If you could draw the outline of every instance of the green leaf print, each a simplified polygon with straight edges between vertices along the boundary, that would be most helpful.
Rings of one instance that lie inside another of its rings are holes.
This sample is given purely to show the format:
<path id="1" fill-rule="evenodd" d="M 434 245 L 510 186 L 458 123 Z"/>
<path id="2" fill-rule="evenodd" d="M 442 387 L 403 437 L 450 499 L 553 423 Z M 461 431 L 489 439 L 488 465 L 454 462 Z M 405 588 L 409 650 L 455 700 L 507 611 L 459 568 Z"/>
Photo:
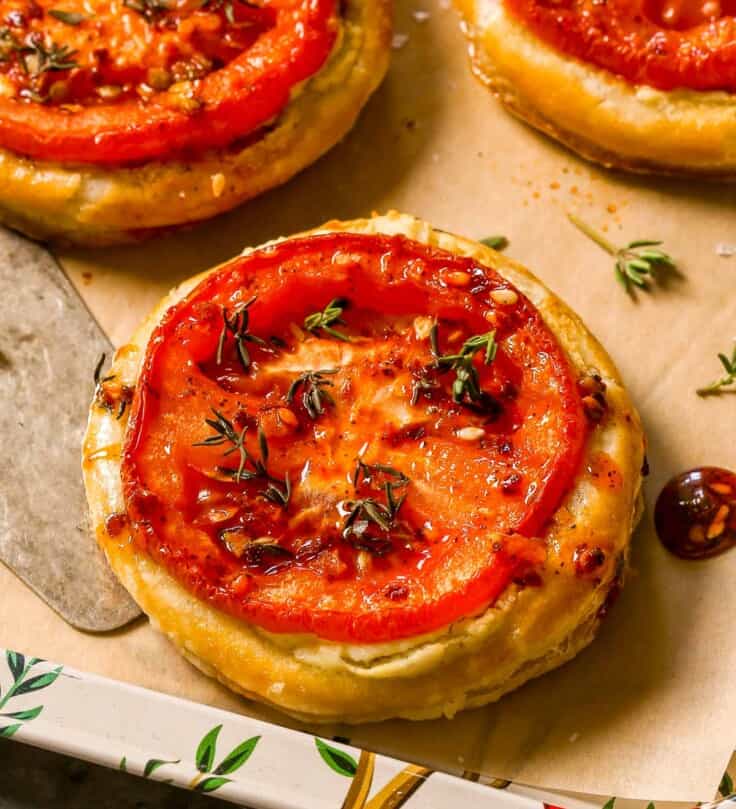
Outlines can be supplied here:
<path id="1" fill-rule="evenodd" d="M 216 744 L 217 738 L 222 728 L 222 725 L 218 725 L 208 732 L 202 739 L 196 751 L 196 763 L 197 769 L 201 772 L 209 772 L 212 768 L 216 751 Z"/>
<path id="2" fill-rule="evenodd" d="M 11 725 L 1 728 L 0 729 L 0 738 L 10 738 L 21 726 L 20 722 L 17 724 Z"/>
<path id="3" fill-rule="evenodd" d="M 198 783 L 194 788 L 196 792 L 209 793 L 215 791 L 224 785 L 231 782 L 231 779 L 220 777 L 207 777 Z"/>
<path id="4" fill-rule="evenodd" d="M 25 670 L 25 659 L 22 654 L 8 650 L 6 653 L 6 659 L 11 673 L 15 682 L 17 682 L 22 676 Z"/>
<path id="5" fill-rule="evenodd" d="M 123 772 L 127 772 L 127 760 L 126 756 L 123 756 L 120 761 L 119 766 L 119 770 Z"/>
<path id="6" fill-rule="evenodd" d="M 20 695 L 30 693 L 47 687 L 54 683 L 61 672 L 62 666 L 51 671 L 32 677 L 19 683 L 15 689 L 15 695 Z"/>
<path id="7" fill-rule="evenodd" d="M 37 717 L 43 709 L 43 706 L 37 706 L 37 707 L 30 709 L 13 712 L 4 713 L 0 714 L 3 717 L 28 721 Z"/>
<path id="8" fill-rule="evenodd" d="M 616 797 L 611 797 L 605 804 L 602 808 L 603 809 L 614 809 Z"/>
<path id="9" fill-rule="evenodd" d="M 320 755 L 327 765 L 337 773 L 350 778 L 354 777 L 357 770 L 357 762 L 352 756 L 345 752 L 329 745 L 319 738 L 315 738 L 315 742 Z M 609 807 L 604 807 L 604 809 L 609 809 Z"/>
<path id="10" fill-rule="evenodd" d="M 172 760 L 150 759 L 145 764 L 143 772 L 143 777 L 147 778 L 155 772 L 159 768 L 167 764 L 176 764 L 180 763 L 180 760 Z"/>
<path id="11" fill-rule="evenodd" d="M 244 741 L 230 752 L 217 767 L 213 772 L 214 775 L 224 775 L 231 774 L 242 766 L 248 759 L 251 755 L 261 737 L 255 736 Z"/>
<path id="12" fill-rule="evenodd" d="M 733 793 L 733 781 L 731 777 L 728 772 L 724 772 L 723 776 L 719 785 L 718 790 L 722 797 L 727 797 Z"/>

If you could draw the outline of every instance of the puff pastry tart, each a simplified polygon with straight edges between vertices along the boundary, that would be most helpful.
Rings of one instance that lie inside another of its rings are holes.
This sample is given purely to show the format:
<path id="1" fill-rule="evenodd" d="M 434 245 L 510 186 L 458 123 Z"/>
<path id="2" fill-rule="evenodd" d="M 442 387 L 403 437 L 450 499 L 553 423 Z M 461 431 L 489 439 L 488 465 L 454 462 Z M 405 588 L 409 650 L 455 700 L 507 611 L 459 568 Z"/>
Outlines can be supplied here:
<path id="1" fill-rule="evenodd" d="M 595 162 L 627 170 L 736 180 L 736 4 L 731 0 L 488 0 L 456 0 L 467 25 L 474 71 L 511 112 Z"/>
<path id="2" fill-rule="evenodd" d="M 93 525 L 115 572 L 151 619 L 195 665 L 238 691 L 304 719 L 360 722 L 395 717 L 428 718 L 484 704 L 571 658 L 591 640 L 623 578 L 632 528 L 639 511 L 643 440 L 638 417 L 611 361 L 578 318 L 528 271 L 480 244 L 436 230 L 408 216 L 395 213 L 367 220 L 329 223 L 318 230 L 258 248 L 175 289 L 117 355 L 92 404 L 83 462 Z"/>
<path id="3" fill-rule="evenodd" d="M 334 145 L 352 126 L 359 112 L 386 72 L 390 43 L 390 0 L 147 0 L 0 0 L 0 221 L 34 236 L 94 245 L 125 241 L 213 216 L 283 182 Z"/>

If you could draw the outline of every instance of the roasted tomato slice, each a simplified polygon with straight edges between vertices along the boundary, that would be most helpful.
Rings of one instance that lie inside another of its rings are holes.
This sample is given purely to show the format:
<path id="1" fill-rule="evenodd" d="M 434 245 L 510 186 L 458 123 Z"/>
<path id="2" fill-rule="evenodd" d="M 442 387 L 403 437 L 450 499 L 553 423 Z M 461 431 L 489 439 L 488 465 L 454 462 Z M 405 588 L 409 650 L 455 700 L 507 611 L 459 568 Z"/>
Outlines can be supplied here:
<path id="1" fill-rule="evenodd" d="M 330 234 L 286 241 L 235 260 L 209 275 L 187 298 L 171 308 L 151 338 L 132 406 L 122 465 L 126 506 L 138 545 L 197 596 L 242 619 L 274 632 L 307 632 L 334 641 L 379 642 L 425 633 L 485 609 L 515 580 L 539 581 L 533 569 L 545 560 L 544 528 L 578 472 L 587 429 L 578 391 L 565 354 L 531 303 L 490 267 L 400 237 Z"/>
<path id="2" fill-rule="evenodd" d="M 567 54 L 617 74 L 631 82 L 666 90 L 679 88 L 736 91 L 736 60 L 733 55 L 736 39 L 736 0 L 564 0 L 503 0 L 507 7 L 545 41 Z"/>
<path id="3" fill-rule="evenodd" d="M 295 86 L 321 69 L 332 49 L 340 25 L 335 0 L 89 0 L 59 3 L 54 0 L 0 0 L 0 145 L 19 153 L 47 160 L 104 164 L 117 164 L 180 156 L 229 145 L 253 135 L 284 109 Z"/>

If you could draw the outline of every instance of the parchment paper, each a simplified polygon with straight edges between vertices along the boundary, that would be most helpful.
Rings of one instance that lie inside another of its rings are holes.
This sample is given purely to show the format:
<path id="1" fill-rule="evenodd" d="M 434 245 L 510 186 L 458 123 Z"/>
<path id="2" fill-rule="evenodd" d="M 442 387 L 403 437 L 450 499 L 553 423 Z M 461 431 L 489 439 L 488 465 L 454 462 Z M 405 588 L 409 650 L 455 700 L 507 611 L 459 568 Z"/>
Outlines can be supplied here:
<path id="1" fill-rule="evenodd" d="M 346 218 L 395 207 L 426 218 L 441 227 L 477 238 L 502 232 L 510 238 L 509 254 L 528 265 L 580 313 L 616 359 L 642 413 L 648 433 L 652 472 L 647 488 L 650 505 L 670 475 L 702 463 L 736 467 L 734 432 L 736 396 L 699 400 L 693 390 L 720 373 L 715 352 L 729 350 L 736 335 L 736 259 L 716 255 L 717 242 L 736 242 L 736 188 L 617 176 L 593 169 L 508 117 L 470 74 L 457 18 L 443 0 L 427 0 L 424 5 L 399 5 L 396 30 L 409 38 L 395 53 L 391 72 L 352 133 L 339 147 L 282 189 L 198 229 L 134 248 L 61 254 L 65 265 L 114 343 L 125 339 L 139 320 L 172 284 L 238 252 L 243 246 L 318 224 L 331 217 Z M 495 706 L 432 723 L 395 722 L 356 729 L 333 729 L 359 744 L 452 771 L 468 769 L 541 786 L 619 796 L 689 801 L 711 799 L 736 739 L 736 645 L 731 617 L 736 613 L 736 551 L 708 562 L 682 563 L 665 553 L 654 536 L 649 513 L 635 537 L 634 574 L 592 647 L 563 668 L 532 683 Z M 65 625 L 6 570 L 0 569 L 0 630 L 3 643 L 93 671 L 280 722 L 284 718 L 234 697 L 199 674 L 143 622 L 109 637 L 84 636 Z M 631 302 L 614 281 L 611 259 L 569 225 L 564 212 L 572 209 L 619 241 L 648 237 L 663 239 L 684 273 L 684 280 Z"/>

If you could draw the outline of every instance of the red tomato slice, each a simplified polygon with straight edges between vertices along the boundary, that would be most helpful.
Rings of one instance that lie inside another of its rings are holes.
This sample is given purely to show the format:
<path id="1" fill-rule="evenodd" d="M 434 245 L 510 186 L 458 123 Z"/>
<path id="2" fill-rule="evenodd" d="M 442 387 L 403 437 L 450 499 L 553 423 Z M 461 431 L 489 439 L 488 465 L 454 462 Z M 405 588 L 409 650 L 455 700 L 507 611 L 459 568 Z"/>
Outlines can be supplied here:
<path id="1" fill-rule="evenodd" d="M 398 237 L 332 234 L 288 241 L 239 258 L 212 273 L 188 297 L 170 309 L 150 341 L 132 406 L 122 465 L 126 505 L 137 543 L 192 592 L 228 613 L 275 632 L 308 632 L 334 641 L 378 642 L 426 633 L 487 608 L 514 581 L 539 582 L 532 569 L 545 561 L 545 542 L 538 538 L 579 470 L 587 427 L 572 372 L 564 353 L 532 304 L 488 266 Z M 437 323 L 435 346 L 443 360 L 433 354 L 432 324 Z"/>
<path id="2" fill-rule="evenodd" d="M 679 88 L 736 91 L 736 60 L 733 55 L 736 38 L 736 0 L 608 0 L 602 3 L 597 0 L 504 0 L 506 6 L 542 39 L 564 53 L 612 72 L 632 82 L 667 90 Z"/>
<path id="3" fill-rule="evenodd" d="M 335 42 L 339 22 L 334 0 L 209 0 L 89 0 L 83 4 L 75 0 L 63 4 L 62 20 L 55 0 L 28 3 L 17 0 L 0 0 L 0 14 L 6 26 L 0 29 L 0 79 L 6 92 L 0 93 L 0 145 L 19 153 L 47 160 L 102 164 L 118 164 L 197 153 L 209 148 L 225 147 L 256 132 L 283 111 L 295 86 L 321 69 Z"/>

